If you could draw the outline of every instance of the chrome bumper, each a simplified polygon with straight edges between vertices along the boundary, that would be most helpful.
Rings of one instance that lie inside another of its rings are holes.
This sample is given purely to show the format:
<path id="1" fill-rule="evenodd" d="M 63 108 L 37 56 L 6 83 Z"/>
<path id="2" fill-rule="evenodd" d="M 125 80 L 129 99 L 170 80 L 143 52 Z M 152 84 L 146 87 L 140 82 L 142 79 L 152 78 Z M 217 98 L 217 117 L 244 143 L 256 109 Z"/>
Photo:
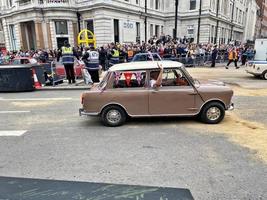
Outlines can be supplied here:
<path id="1" fill-rule="evenodd" d="M 79 111 L 79 116 L 98 116 L 98 113 L 87 112 L 82 108 L 80 108 Z"/>
<path id="2" fill-rule="evenodd" d="M 258 72 L 247 70 L 245 71 L 248 73 L 254 75 L 261 75 L 262 73 L 263 72 Z"/>
<path id="3" fill-rule="evenodd" d="M 228 110 L 230 111 L 234 110 L 234 103 L 231 103 L 228 107 L 227 111 Z"/>

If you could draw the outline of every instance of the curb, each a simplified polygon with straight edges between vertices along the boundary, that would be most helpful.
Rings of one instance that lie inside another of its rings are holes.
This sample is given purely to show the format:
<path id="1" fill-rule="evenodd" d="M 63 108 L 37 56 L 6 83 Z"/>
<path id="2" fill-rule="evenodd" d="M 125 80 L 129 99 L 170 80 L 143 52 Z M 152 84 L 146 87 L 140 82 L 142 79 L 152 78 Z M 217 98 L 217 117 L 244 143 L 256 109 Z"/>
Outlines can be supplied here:
<path id="1" fill-rule="evenodd" d="M 89 90 L 94 86 L 90 85 L 85 85 L 81 86 L 77 85 L 74 85 L 70 86 L 45 86 L 39 89 L 36 89 L 37 92 L 38 90 L 40 91 L 44 90 L 43 91 L 47 90 L 49 91 L 58 90 Z"/>
<path id="2" fill-rule="evenodd" d="M 92 88 L 90 87 L 81 87 L 77 86 L 79 87 L 43 87 L 39 89 L 36 89 L 36 91 L 51 91 L 56 90 L 54 91 L 59 90 L 89 90 Z"/>

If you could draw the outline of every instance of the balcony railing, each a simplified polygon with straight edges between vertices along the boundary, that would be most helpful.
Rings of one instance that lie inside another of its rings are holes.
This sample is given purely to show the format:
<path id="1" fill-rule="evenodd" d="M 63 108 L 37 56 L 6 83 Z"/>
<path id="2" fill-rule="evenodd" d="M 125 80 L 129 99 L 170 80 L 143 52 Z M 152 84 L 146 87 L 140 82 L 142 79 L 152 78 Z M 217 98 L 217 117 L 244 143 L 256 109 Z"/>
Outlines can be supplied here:
<path id="1" fill-rule="evenodd" d="M 18 0 L 16 4 L 12 7 L 2 7 L 1 10 L 3 14 L 8 13 L 14 11 L 27 9 L 34 8 L 41 8 L 58 7 L 58 8 L 62 7 L 66 8 L 67 7 L 75 7 L 75 0 Z"/>
<path id="2" fill-rule="evenodd" d="M 57 6 L 63 4 L 68 4 L 71 2 L 68 0 L 39 0 L 39 2 L 38 0 L 39 4 L 44 4 L 57 5 Z"/>

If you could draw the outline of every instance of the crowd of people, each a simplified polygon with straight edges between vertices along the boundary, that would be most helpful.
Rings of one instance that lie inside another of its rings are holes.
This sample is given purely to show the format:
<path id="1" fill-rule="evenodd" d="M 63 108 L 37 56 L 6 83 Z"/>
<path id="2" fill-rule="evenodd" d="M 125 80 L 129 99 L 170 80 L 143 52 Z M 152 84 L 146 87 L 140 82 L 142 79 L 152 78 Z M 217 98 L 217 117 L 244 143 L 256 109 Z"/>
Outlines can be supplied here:
<path id="1" fill-rule="evenodd" d="M 252 46 L 247 46 L 243 44 L 222 44 L 218 46 L 211 43 L 199 44 L 191 43 L 189 39 L 185 38 L 177 40 L 178 39 L 173 39 L 169 36 L 162 36 L 159 38 L 155 37 L 150 38 L 146 44 L 144 41 L 137 43 L 124 44 L 116 43 L 112 43 L 104 45 L 96 49 L 99 53 L 99 59 L 102 63 L 106 60 L 110 59 L 114 53 L 114 50 L 118 50 L 119 52 L 120 61 L 126 62 L 131 60 L 134 55 L 138 53 L 146 53 L 144 52 L 158 53 L 162 57 L 171 56 L 175 58 L 186 57 L 195 58 L 202 55 L 212 55 L 213 50 L 216 48 L 218 52 L 216 58 L 222 55 L 226 56 L 233 49 L 235 49 L 240 62 L 243 54 L 246 59 L 253 59 L 254 53 L 255 53 Z M 42 50 L 41 49 L 34 51 L 35 50 L 19 51 L 12 51 L 8 52 L 4 55 L 0 53 L 1 62 L 10 62 L 13 58 L 18 57 L 32 57 L 44 62 L 48 60 L 57 58 L 61 49 L 49 50 Z M 86 48 L 82 46 L 78 46 L 74 48 L 78 58 L 82 58 L 86 50 Z"/>
<path id="2" fill-rule="evenodd" d="M 215 67 L 217 61 L 227 62 L 226 69 L 233 61 L 236 68 L 240 67 L 236 64 L 240 61 L 243 66 L 247 60 L 251 60 L 254 58 L 255 52 L 252 46 L 234 43 L 217 45 L 212 43 L 200 44 L 193 43 L 193 42 L 185 37 L 180 39 L 174 39 L 168 35 L 163 35 L 158 38 L 154 36 L 145 43 L 144 41 L 136 43 L 130 43 L 126 44 L 114 43 L 107 44 L 95 49 L 83 46 L 71 47 L 74 56 L 79 60 L 83 60 L 87 66 L 88 62 L 92 67 L 92 63 L 98 63 L 102 68 L 102 70 L 107 70 L 111 64 L 115 64 L 123 62 L 128 62 L 132 60 L 135 54 L 142 53 L 157 53 L 161 58 L 166 59 L 179 61 L 186 64 L 186 62 L 194 64 L 194 60 L 201 60 L 203 64 L 208 64 L 212 67 Z M 4 54 L 0 52 L 0 63 L 9 63 L 16 57 L 32 57 L 43 63 L 53 60 L 59 61 L 62 56 L 62 48 L 55 50 L 45 50 L 11 51 Z M 67 78 L 73 82 L 73 76 L 71 73 L 71 78 Z M 97 81 L 98 79 L 94 75 L 93 76 Z M 93 54 L 89 52 L 97 52 Z"/>

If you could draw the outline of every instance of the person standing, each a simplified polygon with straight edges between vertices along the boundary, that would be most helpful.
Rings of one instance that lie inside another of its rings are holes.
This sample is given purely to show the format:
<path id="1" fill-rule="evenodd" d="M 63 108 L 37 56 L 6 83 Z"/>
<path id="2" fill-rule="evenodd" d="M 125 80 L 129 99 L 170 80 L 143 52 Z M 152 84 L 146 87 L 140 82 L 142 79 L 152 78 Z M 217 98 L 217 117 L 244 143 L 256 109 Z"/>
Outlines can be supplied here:
<path id="1" fill-rule="evenodd" d="M 99 81 L 99 55 L 98 50 L 97 52 L 93 46 L 91 46 L 89 50 L 85 52 L 85 53 L 82 59 L 84 60 L 86 67 L 90 75 L 93 82 L 94 83 L 100 82 Z"/>
<path id="2" fill-rule="evenodd" d="M 246 64 L 247 58 L 247 47 L 244 48 L 243 46 L 242 50 L 241 55 L 242 53 L 241 58 L 241 62 L 242 62 L 241 66 L 244 66 Z"/>
<path id="3" fill-rule="evenodd" d="M 224 68 L 229 69 L 228 67 L 233 61 L 237 70 L 239 67 L 237 65 L 238 58 L 238 54 L 235 47 L 233 48 L 229 51 L 228 58 L 228 63 L 226 67 Z"/>
<path id="4" fill-rule="evenodd" d="M 212 62 L 211 67 L 215 67 L 216 61 L 216 60 L 218 53 L 217 45 L 214 45 L 214 47 L 211 54 L 211 58 Z"/>
<path id="5" fill-rule="evenodd" d="M 60 53 L 59 51 L 58 59 L 58 61 L 61 56 L 62 58 L 62 63 L 64 66 L 66 74 L 68 81 L 69 84 L 77 82 L 75 81 L 74 66 L 74 50 L 70 45 L 68 42 L 69 41 L 64 41 L 64 46 L 62 47 Z"/>
<path id="6" fill-rule="evenodd" d="M 103 46 L 100 48 L 99 55 L 99 59 L 100 65 L 101 65 L 103 70 L 106 71 L 106 67 L 107 53 Z"/>
<path id="7" fill-rule="evenodd" d="M 111 51 L 111 55 L 112 55 L 111 59 L 111 63 L 114 65 L 119 63 L 120 51 L 119 51 L 117 46 L 115 46 Z"/>

